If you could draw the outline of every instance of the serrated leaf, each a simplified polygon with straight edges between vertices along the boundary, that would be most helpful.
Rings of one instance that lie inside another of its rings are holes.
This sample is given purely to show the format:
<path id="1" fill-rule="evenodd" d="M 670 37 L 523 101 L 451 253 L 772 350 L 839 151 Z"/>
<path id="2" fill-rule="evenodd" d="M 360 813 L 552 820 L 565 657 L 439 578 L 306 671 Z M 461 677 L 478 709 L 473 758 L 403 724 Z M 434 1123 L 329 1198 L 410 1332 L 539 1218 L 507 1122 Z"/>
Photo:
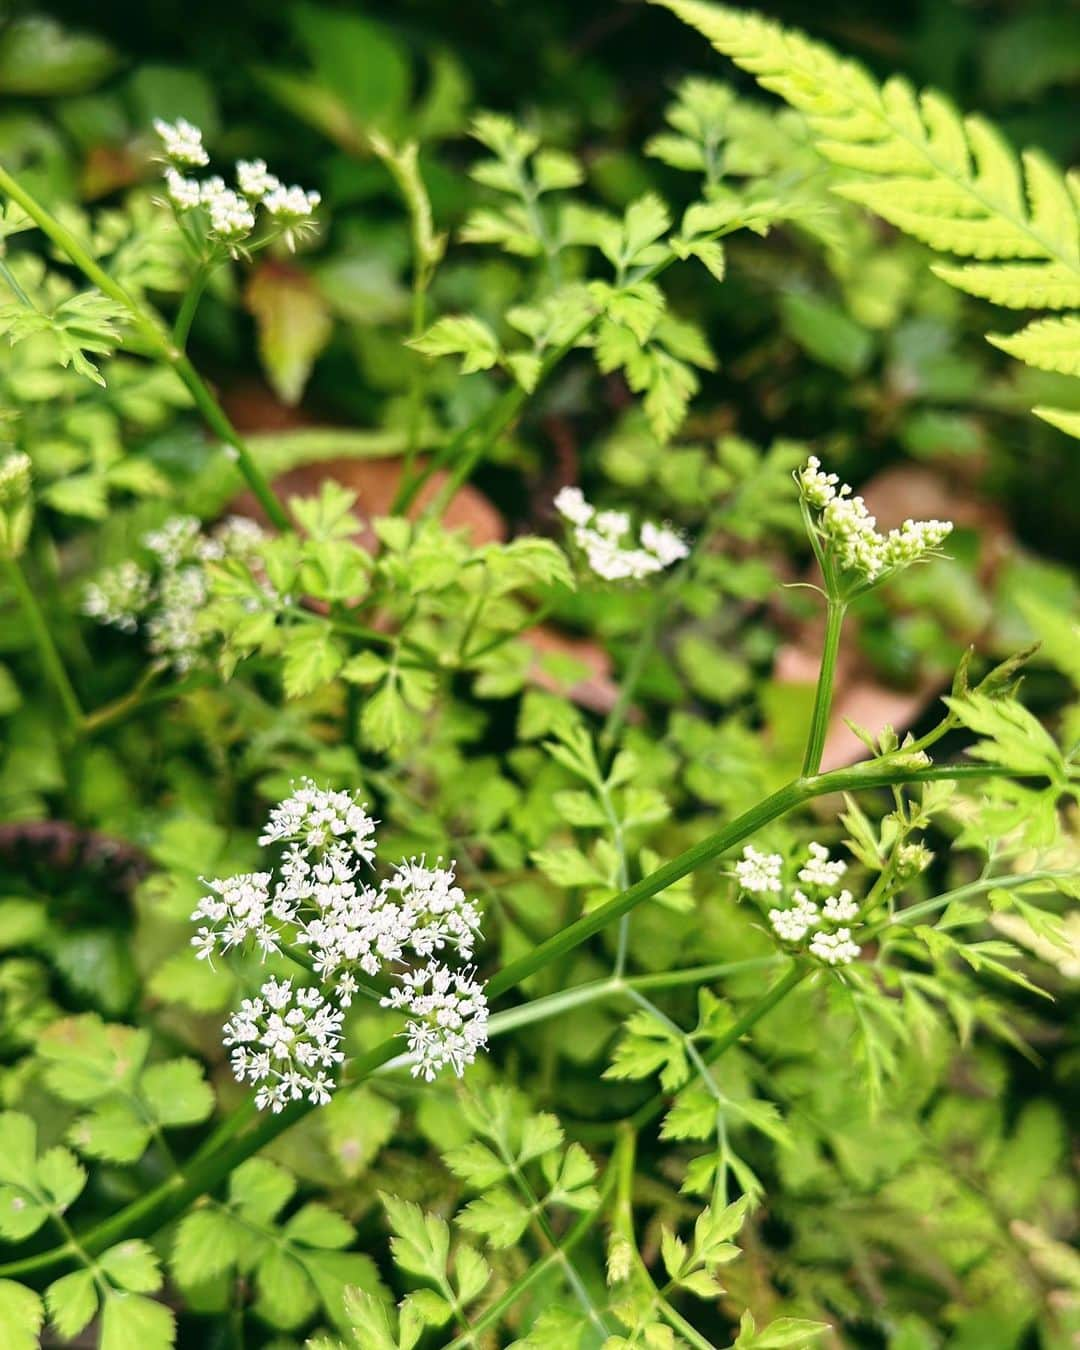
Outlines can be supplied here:
<path id="1" fill-rule="evenodd" d="M 411 340 L 406 344 L 425 355 L 436 357 L 448 355 L 461 356 L 461 369 L 464 374 L 490 369 L 499 360 L 499 345 L 495 336 L 484 322 L 472 315 L 446 316 L 436 321 L 421 337 Z"/>
<path id="2" fill-rule="evenodd" d="M 90 1156 L 121 1163 L 132 1163 L 142 1156 L 150 1141 L 152 1130 L 132 1104 L 124 1100 L 114 1099 L 94 1105 L 91 1110 L 73 1123 L 68 1132 L 68 1138 L 79 1151 Z"/>
<path id="3" fill-rule="evenodd" d="M 102 1317 L 99 1350 L 168 1350 L 174 1344 L 175 1324 L 173 1312 L 164 1304 L 135 1293 L 113 1293 L 106 1299 Z"/>
<path id="4" fill-rule="evenodd" d="M 36 1169 L 37 1181 L 58 1211 L 63 1213 L 82 1191 L 86 1183 L 87 1173 L 68 1149 L 58 1146 L 46 1151 L 38 1161 Z"/>
<path id="5" fill-rule="evenodd" d="M 230 1202 L 242 1216 L 261 1226 L 270 1225 L 295 1192 L 296 1182 L 288 1171 L 267 1159 L 251 1158 L 234 1170 L 230 1178 L 229 1193 Z"/>
<path id="6" fill-rule="evenodd" d="M 78 1335 L 96 1314 L 98 1307 L 98 1294 L 93 1271 L 88 1270 L 78 1270 L 52 1283 L 45 1292 L 45 1300 L 50 1320 L 60 1336 L 70 1339 Z"/>
<path id="7" fill-rule="evenodd" d="M 313 624 L 290 630 L 284 644 L 282 674 L 286 696 L 290 698 L 302 697 L 332 680 L 343 667 L 347 652 L 326 626 Z"/>
<path id="8" fill-rule="evenodd" d="M 100 1266 L 113 1284 L 133 1293 L 147 1293 L 155 1291 L 161 1286 L 162 1278 L 156 1253 L 141 1239 L 129 1239 L 108 1249 L 98 1258 Z"/>
<path id="9" fill-rule="evenodd" d="M 424 1213 L 418 1205 L 381 1193 L 381 1198 L 395 1235 L 391 1241 L 395 1259 L 406 1271 L 440 1282 L 444 1279 L 449 1255 L 449 1228 L 445 1221 L 436 1216 Z"/>
<path id="10" fill-rule="evenodd" d="M 512 1246 L 519 1240 L 529 1221 L 530 1216 L 528 1208 L 514 1195 L 504 1187 L 498 1187 L 471 1201 L 459 1214 L 456 1221 L 467 1230 L 484 1236 L 492 1247 L 499 1249 Z"/>
<path id="11" fill-rule="evenodd" d="M 354 1228 L 341 1214 L 318 1202 L 309 1202 L 289 1219 L 282 1231 L 289 1241 L 315 1248 L 336 1249 L 347 1246 L 354 1237 Z"/>
<path id="12" fill-rule="evenodd" d="M 170 1262 L 174 1278 L 182 1286 L 196 1285 L 211 1279 L 236 1264 L 246 1230 L 227 1214 L 212 1208 L 201 1208 L 188 1213 L 181 1221 L 177 1229 Z"/>
<path id="13" fill-rule="evenodd" d="M 159 1124 L 168 1127 L 200 1123 L 208 1118 L 214 1108 L 214 1094 L 206 1080 L 201 1066 L 195 1060 L 182 1058 L 151 1066 L 142 1075 L 139 1085 L 140 1092 Z"/>
<path id="14" fill-rule="evenodd" d="M 44 1318 L 44 1311 L 41 1300 L 35 1292 L 12 1280 L 0 1279 L 0 1350 L 38 1350 L 40 1343 L 38 1337 Z"/>

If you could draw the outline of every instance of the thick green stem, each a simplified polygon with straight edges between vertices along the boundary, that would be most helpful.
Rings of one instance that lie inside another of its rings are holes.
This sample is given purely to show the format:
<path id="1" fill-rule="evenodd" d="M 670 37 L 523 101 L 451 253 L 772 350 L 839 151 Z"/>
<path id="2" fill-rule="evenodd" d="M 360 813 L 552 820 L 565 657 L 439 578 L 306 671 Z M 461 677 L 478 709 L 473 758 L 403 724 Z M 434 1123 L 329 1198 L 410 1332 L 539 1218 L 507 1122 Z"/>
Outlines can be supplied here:
<path id="1" fill-rule="evenodd" d="M 846 608 L 845 603 L 830 596 L 828 600 L 824 643 L 809 733 L 801 772 L 806 776 L 818 773 L 827 735 L 835 681 L 837 659 L 842 626 Z"/>
<path id="2" fill-rule="evenodd" d="M 158 318 L 145 308 L 95 260 L 75 235 L 57 220 L 0 165 L 0 190 L 20 205 L 50 239 L 95 286 L 130 313 L 134 328 L 151 351 L 173 368 L 188 390 L 207 424 L 222 440 L 269 519 L 279 529 L 289 529 L 289 517 L 259 468 L 246 445 L 211 392 L 178 345 L 165 330 Z"/>
<path id="3" fill-rule="evenodd" d="M 3 560 L 5 571 L 30 628 L 32 636 L 46 674 L 53 685 L 69 722 L 76 730 L 82 723 L 83 715 L 80 703 L 36 598 L 17 559 L 5 554 Z"/>

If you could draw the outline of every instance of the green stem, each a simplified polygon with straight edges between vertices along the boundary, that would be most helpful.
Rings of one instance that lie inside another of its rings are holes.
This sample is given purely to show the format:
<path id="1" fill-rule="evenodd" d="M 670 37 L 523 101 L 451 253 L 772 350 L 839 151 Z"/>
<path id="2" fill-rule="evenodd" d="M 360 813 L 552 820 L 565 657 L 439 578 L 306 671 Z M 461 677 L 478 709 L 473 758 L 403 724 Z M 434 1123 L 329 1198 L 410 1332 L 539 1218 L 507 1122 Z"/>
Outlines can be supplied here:
<path id="1" fill-rule="evenodd" d="M 210 268 L 203 263 L 197 270 L 189 283 L 175 320 L 172 336 L 174 344 L 181 350 L 185 350 L 192 323 L 210 275 Z"/>
<path id="2" fill-rule="evenodd" d="M 4 555 L 3 559 L 5 571 L 28 623 L 43 666 L 58 695 L 68 721 L 76 729 L 82 725 L 83 715 L 80 703 L 35 595 L 26 578 L 19 561 L 10 555 Z"/>
<path id="3" fill-rule="evenodd" d="M 206 686 L 211 680 L 206 673 L 195 673 L 175 682 L 150 690 L 150 685 L 160 672 L 159 668 L 152 668 L 147 677 L 143 678 L 129 693 L 87 714 L 83 720 L 81 728 L 82 735 L 92 735 L 134 714 L 157 704 L 169 701 L 195 689 Z"/>
<path id="4" fill-rule="evenodd" d="M 259 468 L 246 445 L 209 389 L 182 351 L 165 330 L 159 319 L 146 309 L 94 259 L 75 235 L 57 220 L 0 165 L 0 190 L 20 205 L 50 239 L 95 286 L 130 313 L 134 327 L 148 347 L 173 368 L 187 388 L 208 426 L 222 439 L 270 521 L 280 530 L 290 528 L 289 516 Z"/>
<path id="5" fill-rule="evenodd" d="M 829 595 L 827 605 L 825 637 L 810 726 L 802 769 L 803 776 L 815 774 L 819 771 L 828 728 L 834 689 L 838 651 L 843 621 L 846 609 L 845 603 Z"/>

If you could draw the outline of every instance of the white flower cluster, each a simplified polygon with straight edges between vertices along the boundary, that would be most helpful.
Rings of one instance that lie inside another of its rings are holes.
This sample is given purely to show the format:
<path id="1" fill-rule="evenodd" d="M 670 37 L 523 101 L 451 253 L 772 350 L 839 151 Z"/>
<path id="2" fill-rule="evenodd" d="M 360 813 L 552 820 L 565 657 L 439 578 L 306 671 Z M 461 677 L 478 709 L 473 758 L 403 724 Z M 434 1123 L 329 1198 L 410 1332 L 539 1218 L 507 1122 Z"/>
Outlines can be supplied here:
<path id="1" fill-rule="evenodd" d="M 259 1085 L 255 1100 L 259 1110 L 268 1107 L 277 1114 L 290 1102 L 305 1099 L 318 1106 L 329 1102 L 333 1086 L 333 1070 L 344 1058 L 341 1048 L 343 1012 L 333 1007 L 316 988 L 304 987 L 294 990 L 291 979 L 266 981 L 256 999 L 246 999 L 224 1026 L 223 1044 L 231 1050 L 231 1063 L 236 1080 Z"/>
<path id="2" fill-rule="evenodd" d="M 208 596 L 209 582 L 205 564 L 228 557 L 249 559 L 264 536 L 259 526 L 244 517 L 229 517 L 211 534 L 204 534 L 200 522 L 193 516 L 176 516 L 145 536 L 142 543 L 156 557 L 153 573 L 130 560 L 105 570 L 83 589 L 82 610 L 90 618 L 132 634 L 143 620 L 150 650 L 180 673 L 190 670 L 199 656 L 203 639 L 196 619 Z"/>
<path id="3" fill-rule="evenodd" d="M 743 890 L 755 893 L 772 892 L 779 893 L 782 889 L 781 873 L 783 860 L 779 854 L 764 854 L 748 844 L 744 849 L 742 858 L 735 863 L 736 875 Z"/>
<path id="4" fill-rule="evenodd" d="M 160 118 L 154 119 L 153 126 L 162 142 L 165 156 L 174 166 L 193 167 L 205 166 L 208 162 L 208 155 L 202 143 L 202 131 L 180 116 L 172 125 Z"/>
<path id="5" fill-rule="evenodd" d="M 847 870 L 846 861 L 830 858 L 828 849 L 816 842 L 810 842 L 806 858 L 796 877 L 807 889 L 792 887 L 788 906 L 769 908 L 768 919 L 773 930 L 784 943 L 801 943 L 811 931 L 815 930 L 808 946 L 809 952 L 830 965 L 847 964 L 858 957 L 861 948 L 852 940 L 850 927 L 834 927 L 858 920 L 860 906 L 848 889 L 835 890 Z M 784 860 L 780 854 L 765 854 L 748 845 L 735 865 L 735 871 L 741 890 L 746 893 L 779 895 L 786 890 L 782 878 Z"/>
<path id="6" fill-rule="evenodd" d="M 459 1076 L 487 1041 L 487 1005 L 482 986 L 466 971 L 456 971 L 432 961 L 427 967 L 403 975 L 401 984 L 382 1000 L 382 1005 L 405 1010 L 411 1014 L 406 1033 L 410 1053 L 414 1058 L 413 1074 L 422 1074 L 426 1081 L 433 1081 L 443 1066 L 450 1065 Z"/>
<path id="7" fill-rule="evenodd" d="M 295 186 L 287 187 L 268 171 L 263 159 L 236 162 L 237 190 L 228 186 L 217 174 L 201 181 L 184 175 L 180 169 L 208 164 L 200 130 L 181 118 L 174 125 L 158 119 L 153 124 L 162 142 L 166 165 L 164 176 L 169 201 L 178 212 L 203 211 L 208 237 L 236 255 L 257 226 L 257 208 L 262 207 L 274 229 L 293 250 L 297 239 L 314 228 L 314 212 L 321 200 L 320 193 Z"/>
<path id="8" fill-rule="evenodd" d="M 634 544 L 629 515 L 619 511 L 597 511 L 586 499 L 578 487 L 568 486 L 561 489 L 554 499 L 555 509 L 572 525 L 574 542 L 582 549 L 591 570 L 605 580 L 638 580 L 663 570 L 687 556 L 689 550 L 683 538 L 668 526 L 645 521 L 641 526 L 638 542 Z"/>
<path id="9" fill-rule="evenodd" d="M 405 1033 L 415 1074 L 430 1080 L 447 1064 L 460 1075 L 486 1042 L 488 1009 L 484 991 L 471 972 L 444 963 L 436 954 L 469 961 L 480 933 L 481 913 L 456 882 L 454 868 L 413 859 L 401 863 L 376 887 L 360 877 L 361 865 L 373 866 L 376 854 L 375 821 L 350 793 L 323 789 L 305 779 L 288 798 L 273 808 L 259 842 L 285 846 L 278 874 L 259 872 L 206 882 L 208 890 L 191 917 L 200 925 L 192 943 L 201 959 L 251 941 L 265 957 L 289 944 L 305 949 L 325 991 L 311 1008 L 347 1009 L 359 988 L 358 973 L 371 977 L 387 971 L 396 981 L 381 1005 L 410 1013 Z M 273 979 L 226 1024 L 226 1044 L 239 1044 L 245 1053 L 233 1052 L 238 1079 L 262 1083 L 259 1103 L 280 1111 L 296 1086 L 316 1104 L 333 1089 L 321 1058 L 319 1081 L 287 1078 L 299 1071 L 293 1062 L 277 1076 L 262 1039 L 270 1033 L 261 1020 L 281 986 Z M 264 1046 L 260 1052 L 249 1049 L 252 1041 Z"/>
<path id="10" fill-rule="evenodd" d="M 801 494 L 808 507 L 818 513 L 815 526 L 825 546 L 843 570 L 854 573 L 866 582 L 875 582 L 889 572 L 934 555 L 952 531 L 952 523 L 935 519 L 917 522 L 910 519 L 884 536 L 876 530 L 876 518 L 870 514 L 862 497 L 853 495 L 850 485 L 840 483 L 837 474 L 823 472 L 817 456 L 811 456 L 797 474 Z"/>

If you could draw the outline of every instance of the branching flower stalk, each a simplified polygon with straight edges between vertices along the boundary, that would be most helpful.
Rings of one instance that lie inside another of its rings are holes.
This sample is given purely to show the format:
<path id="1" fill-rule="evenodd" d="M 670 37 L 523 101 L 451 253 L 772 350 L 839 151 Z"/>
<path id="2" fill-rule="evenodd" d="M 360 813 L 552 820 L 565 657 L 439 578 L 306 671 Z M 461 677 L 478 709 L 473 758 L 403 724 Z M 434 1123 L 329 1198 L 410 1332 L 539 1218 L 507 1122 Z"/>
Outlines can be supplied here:
<path id="1" fill-rule="evenodd" d="M 180 346 L 162 325 L 161 320 L 104 270 L 71 231 L 58 220 L 0 165 L 0 190 L 18 204 L 61 251 L 102 293 L 126 309 L 141 340 L 154 355 L 173 369 L 186 387 L 209 428 L 220 438 L 228 454 L 234 456 L 237 465 L 270 521 L 279 529 L 287 529 L 290 523 L 287 511 L 274 492 L 244 440 L 237 431 L 218 401 Z"/>

